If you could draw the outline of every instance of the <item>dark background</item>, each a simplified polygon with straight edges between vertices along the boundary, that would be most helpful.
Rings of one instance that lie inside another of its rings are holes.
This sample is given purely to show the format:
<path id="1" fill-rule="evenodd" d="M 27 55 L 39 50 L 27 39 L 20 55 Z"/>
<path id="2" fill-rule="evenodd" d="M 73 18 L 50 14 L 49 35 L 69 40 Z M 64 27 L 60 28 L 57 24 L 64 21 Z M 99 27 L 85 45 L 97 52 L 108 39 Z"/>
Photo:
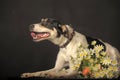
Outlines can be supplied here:
<path id="1" fill-rule="evenodd" d="M 18 76 L 22 73 L 27 72 L 31 72 L 35 71 L 44 70 L 54 67 L 54 65 L 56 58 L 57 53 L 59 49 L 59 47 L 54 45 L 48 41 L 43 41 L 39 43 L 36 43 L 32 41 L 28 28 L 29 25 L 35 23 L 40 22 L 40 19 L 48 17 L 57 19 L 64 23 L 68 24 L 72 24 L 74 27 L 74 29 L 81 33 L 91 36 L 97 37 L 103 40 L 104 41 L 109 43 L 114 46 L 120 50 L 120 34 L 119 30 L 120 30 L 119 26 L 120 28 L 119 16 L 120 18 L 119 0 L 5 0 L 1 0 L 0 5 L 0 57 L 0 77 L 3 78 L 14 77 Z"/>

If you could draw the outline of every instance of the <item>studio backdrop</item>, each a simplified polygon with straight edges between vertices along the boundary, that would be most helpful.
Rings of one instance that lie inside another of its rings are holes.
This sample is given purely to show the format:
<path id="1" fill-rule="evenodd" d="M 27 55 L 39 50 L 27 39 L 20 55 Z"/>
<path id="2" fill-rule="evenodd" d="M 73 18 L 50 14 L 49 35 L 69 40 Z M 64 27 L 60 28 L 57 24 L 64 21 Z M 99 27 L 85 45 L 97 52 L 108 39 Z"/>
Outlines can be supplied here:
<path id="1" fill-rule="evenodd" d="M 62 23 L 67 24 L 71 24 L 75 30 L 83 34 L 91 36 L 102 39 L 104 41 L 109 43 L 114 46 L 120 50 L 120 26 L 119 17 L 120 15 L 119 10 L 120 12 L 119 5 L 119 0 L 1 0 L 0 5 L 0 57 L 0 77 L 2 78 L 15 77 L 20 76 L 21 73 L 28 72 L 32 72 L 50 69 L 50 68 L 54 67 L 55 59 L 56 61 L 57 52 L 59 51 L 59 47 L 53 44 L 48 41 L 43 41 L 39 43 L 37 43 L 33 42 L 31 37 L 30 34 L 28 26 L 31 24 L 40 22 L 41 18 L 51 18 L 58 19 Z"/>

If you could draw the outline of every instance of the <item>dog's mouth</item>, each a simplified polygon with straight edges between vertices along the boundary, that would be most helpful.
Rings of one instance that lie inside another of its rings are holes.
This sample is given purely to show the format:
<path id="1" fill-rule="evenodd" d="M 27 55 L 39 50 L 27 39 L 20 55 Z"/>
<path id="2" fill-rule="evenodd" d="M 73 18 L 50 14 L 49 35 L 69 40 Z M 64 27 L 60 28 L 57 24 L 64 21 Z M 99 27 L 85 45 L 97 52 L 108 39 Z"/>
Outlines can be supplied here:
<path id="1" fill-rule="evenodd" d="M 49 32 L 31 32 L 31 35 L 34 40 L 39 40 L 40 39 L 47 38 L 51 35 L 50 34 Z"/>

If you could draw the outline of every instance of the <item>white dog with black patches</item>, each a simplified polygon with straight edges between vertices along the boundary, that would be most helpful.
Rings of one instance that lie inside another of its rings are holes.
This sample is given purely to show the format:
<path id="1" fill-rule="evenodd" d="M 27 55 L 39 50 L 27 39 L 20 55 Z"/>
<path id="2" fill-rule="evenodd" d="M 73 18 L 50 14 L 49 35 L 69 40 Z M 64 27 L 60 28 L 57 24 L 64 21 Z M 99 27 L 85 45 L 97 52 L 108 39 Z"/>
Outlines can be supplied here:
<path id="1" fill-rule="evenodd" d="M 44 18 L 46 19 L 42 19 L 40 23 L 30 25 L 30 29 L 31 35 L 33 39 L 35 42 L 39 42 L 43 40 L 48 40 L 52 42 L 60 47 L 55 65 L 55 67 L 51 69 L 43 71 L 41 71 L 30 73 L 24 73 L 20 76 L 23 78 L 34 77 L 40 77 L 57 78 L 68 78 L 68 77 L 70 78 L 77 74 L 77 71 L 79 70 L 73 70 L 71 66 L 74 65 L 70 63 L 70 56 L 76 56 L 76 51 L 80 44 L 85 47 L 88 46 L 91 40 L 94 40 L 94 39 L 89 37 L 75 31 L 74 30 L 71 26 L 72 25 L 64 25 L 62 24 L 58 21 L 54 19 L 48 18 Z M 104 46 L 105 48 L 106 53 L 107 51 L 108 56 L 110 56 L 112 60 L 117 60 L 119 64 L 120 56 L 120 54 L 118 50 L 114 47 L 107 43 L 100 40 L 96 39 L 95 40 L 97 40 L 98 44 L 100 44 Z M 65 67 L 67 66 L 68 68 L 67 67 L 66 71 L 62 72 L 61 70 Z M 91 45 L 90 47 L 92 47 Z M 119 75 L 119 72 L 118 73 Z"/>

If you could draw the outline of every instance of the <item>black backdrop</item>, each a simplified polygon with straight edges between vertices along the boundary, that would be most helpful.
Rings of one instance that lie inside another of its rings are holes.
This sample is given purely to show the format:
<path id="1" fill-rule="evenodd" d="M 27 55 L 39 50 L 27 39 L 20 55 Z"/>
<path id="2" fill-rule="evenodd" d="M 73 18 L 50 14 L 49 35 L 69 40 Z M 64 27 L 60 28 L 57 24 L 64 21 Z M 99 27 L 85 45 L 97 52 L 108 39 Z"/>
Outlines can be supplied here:
<path id="1" fill-rule="evenodd" d="M 40 22 L 40 19 L 48 17 L 57 19 L 64 23 L 73 25 L 75 30 L 79 31 L 81 33 L 91 36 L 97 37 L 111 44 L 120 50 L 120 38 L 119 25 L 120 27 L 119 17 L 120 13 L 118 12 L 120 11 L 119 6 L 119 0 L 13 0 L 6 0 L 1 0 L 0 5 L 0 57 L 0 77 L 7 77 L 5 78 L 19 76 L 21 73 L 26 72 L 31 72 L 41 70 L 45 70 L 54 67 L 54 65 L 57 53 L 59 49 L 58 47 L 47 41 L 43 41 L 39 43 L 37 43 L 33 42 L 30 36 L 30 34 L 28 30 L 28 27 L 30 24 Z"/>

